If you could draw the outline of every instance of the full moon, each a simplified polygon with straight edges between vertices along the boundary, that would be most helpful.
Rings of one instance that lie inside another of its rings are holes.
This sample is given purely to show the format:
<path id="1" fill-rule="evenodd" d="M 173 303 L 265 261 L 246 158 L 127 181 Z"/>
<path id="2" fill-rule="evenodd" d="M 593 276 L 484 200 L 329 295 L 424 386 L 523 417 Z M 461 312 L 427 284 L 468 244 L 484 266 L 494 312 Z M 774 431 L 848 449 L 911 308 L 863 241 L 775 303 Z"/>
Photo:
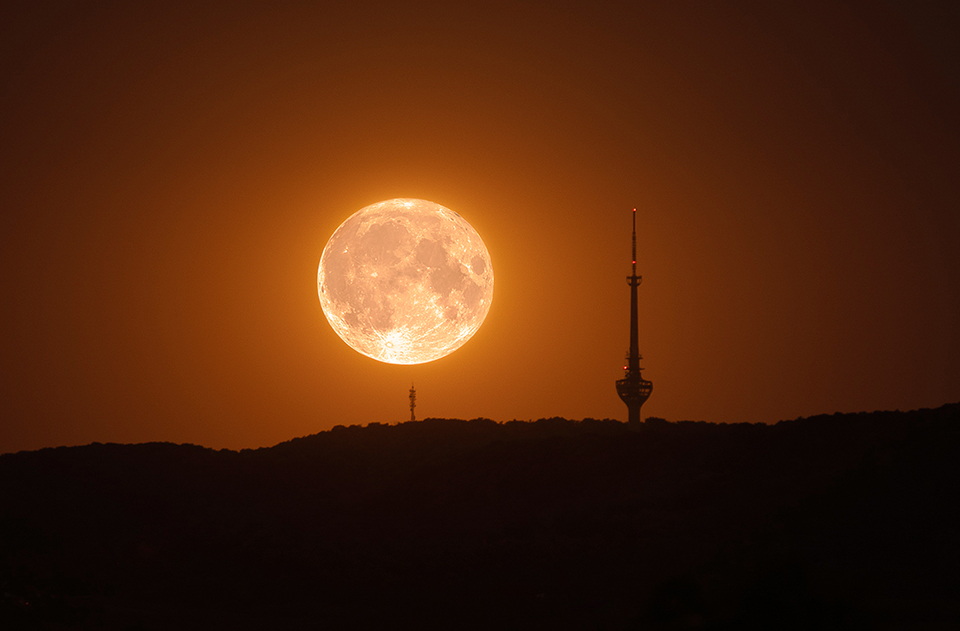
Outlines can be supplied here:
<path id="1" fill-rule="evenodd" d="M 376 360 L 393 364 L 419 364 L 445 357 L 462 346 L 476 333 L 488 313 L 492 300 L 494 277 L 490 256 L 479 234 L 458 214 L 439 204 L 419 199 L 392 199 L 367 206 L 347 218 L 333 234 L 323 250 L 318 271 L 318 293 L 323 312 L 335 332 L 353 349 Z"/>

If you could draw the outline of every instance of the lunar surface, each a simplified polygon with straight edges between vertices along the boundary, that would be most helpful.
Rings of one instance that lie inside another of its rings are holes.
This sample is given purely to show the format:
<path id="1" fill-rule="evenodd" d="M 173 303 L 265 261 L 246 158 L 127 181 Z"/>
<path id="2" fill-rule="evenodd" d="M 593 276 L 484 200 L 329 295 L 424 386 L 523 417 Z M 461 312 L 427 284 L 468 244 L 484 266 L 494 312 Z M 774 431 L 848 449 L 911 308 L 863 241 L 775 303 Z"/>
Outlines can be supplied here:
<path id="1" fill-rule="evenodd" d="M 392 199 L 365 207 L 345 220 L 328 241 L 321 256 L 318 275 L 318 292 L 324 314 L 336 333 L 353 349 L 376 360 L 394 364 L 419 364 L 439 359 L 457 350 L 475 334 L 483 322 L 491 306 L 494 278 L 490 256 L 480 236 L 460 215 L 436 203 L 418 199 Z"/>

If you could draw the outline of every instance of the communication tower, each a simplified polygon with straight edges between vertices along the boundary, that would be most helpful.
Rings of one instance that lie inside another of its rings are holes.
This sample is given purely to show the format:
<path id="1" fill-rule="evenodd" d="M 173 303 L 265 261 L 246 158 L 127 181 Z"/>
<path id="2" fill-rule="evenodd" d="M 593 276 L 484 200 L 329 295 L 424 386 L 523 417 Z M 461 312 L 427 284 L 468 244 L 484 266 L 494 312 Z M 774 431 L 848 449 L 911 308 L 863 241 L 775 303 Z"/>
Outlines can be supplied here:
<path id="1" fill-rule="evenodd" d="M 410 421 L 415 423 L 416 392 L 415 388 L 412 383 L 409 391 L 410 409 Z"/>
<path id="2" fill-rule="evenodd" d="M 617 392 L 628 408 L 628 424 L 637 424 L 641 421 L 640 411 L 643 404 L 649 397 L 653 388 L 653 383 L 642 378 L 640 363 L 642 357 L 639 352 L 638 335 L 638 287 L 643 279 L 637 273 L 636 207 L 632 211 L 633 219 L 632 248 L 632 274 L 626 278 L 631 290 L 630 335 L 630 345 L 626 359 L 627 363 L 624 367 L 625 373 L 624 377 L 616 382 Z"/>

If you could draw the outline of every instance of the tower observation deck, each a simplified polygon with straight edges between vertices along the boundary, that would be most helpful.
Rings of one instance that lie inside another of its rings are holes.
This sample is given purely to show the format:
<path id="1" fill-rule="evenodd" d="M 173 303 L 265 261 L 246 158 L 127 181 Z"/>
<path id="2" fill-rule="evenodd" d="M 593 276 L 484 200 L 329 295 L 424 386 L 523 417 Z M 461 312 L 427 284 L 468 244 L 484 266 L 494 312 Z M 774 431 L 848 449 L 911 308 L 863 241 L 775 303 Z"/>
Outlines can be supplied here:
<path id="1" fill-rule="evenodd" d="M 632 211 L 633 219 L 632 248 L 632 274 L 626 278 L 631 290 L 630 333 L 630 346 L 627 354 L 624 378 L 617 380 L 616 385 L 617 392 L 628 408 L 628 424 L 637 424 L 641 420 L 640 411 L 643 404 L 649 397 L 653 388 L 653 383 L 642 378 L 640 363 L 642 357 L 639 352 L 638 335 L 638 288 L 642 280 L 641 276 L 637 275 L 636 207 Z"/>

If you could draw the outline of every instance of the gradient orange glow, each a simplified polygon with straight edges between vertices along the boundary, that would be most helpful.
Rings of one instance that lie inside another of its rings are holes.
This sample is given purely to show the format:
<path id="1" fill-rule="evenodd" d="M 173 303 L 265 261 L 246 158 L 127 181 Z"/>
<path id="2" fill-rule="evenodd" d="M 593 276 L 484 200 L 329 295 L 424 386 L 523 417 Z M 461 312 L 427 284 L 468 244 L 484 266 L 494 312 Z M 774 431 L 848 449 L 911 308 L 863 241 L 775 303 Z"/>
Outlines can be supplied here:
<path id="1" fill-rule="evenodd" d="M 116 6 L 76 3 L 2 9 L 0 126 L 3 320 L 0 452 L 65 444 L 163 440 L 235 448 L 266 445 L 344 424 L 405 420 L 410 382 L 417 383 L 417 417 L 626 418 L 614 387 L 628 341 L 630 210 L 638 207 L 641 349 L 645 376 L 657 385 L 643 413 L 677 420 L 768 421 L 826 412 L 933 406 L 960 399 L 958 317 L 960 301 L 957 66 L 934 16 L 901 2 L 856 9 L 837 3 L 635 3 L 491 4 L 469 9 L 450 3 L 377 3 L 332 9 L 301 3 L 199 3 L 187 7 L 147 1 Z M 346 215 L 368 204 L 396 197 L 428 198 L 462 213 L 483 237 L 497 268 L 497 294 L 486 322 L 470 343 L 449 357 L 419 366 L 388 366 L 354 353 L 327 327 L 316 296 L 315 275 L 322 246 Z"/>

